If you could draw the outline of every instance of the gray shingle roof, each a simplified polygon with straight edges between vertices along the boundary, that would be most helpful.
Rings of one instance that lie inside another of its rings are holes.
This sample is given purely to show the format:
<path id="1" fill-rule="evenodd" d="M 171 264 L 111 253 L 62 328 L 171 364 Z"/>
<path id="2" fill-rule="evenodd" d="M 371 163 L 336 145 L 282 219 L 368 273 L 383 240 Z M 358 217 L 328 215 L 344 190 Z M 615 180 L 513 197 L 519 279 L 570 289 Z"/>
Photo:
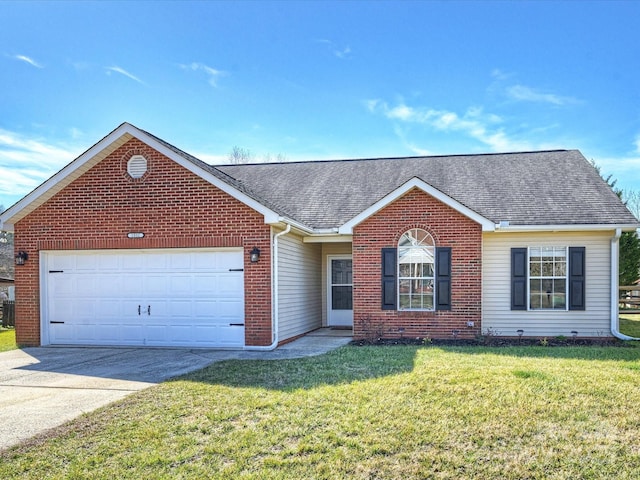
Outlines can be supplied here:
<path id="1" fill-rule="evenodd" d="M 638 224 L 636 220 L 582 154 L 577 149 L 535 152 L 329 161 L 299 162 L 219 166 L 215 168 L 231 177 L 234 184 L 279 213 L 314 229 L 325 229 L 338 227 L 411 179 L 417 177 L 486 218 L 496 223 L 506 221 L 516 225 Z"/>

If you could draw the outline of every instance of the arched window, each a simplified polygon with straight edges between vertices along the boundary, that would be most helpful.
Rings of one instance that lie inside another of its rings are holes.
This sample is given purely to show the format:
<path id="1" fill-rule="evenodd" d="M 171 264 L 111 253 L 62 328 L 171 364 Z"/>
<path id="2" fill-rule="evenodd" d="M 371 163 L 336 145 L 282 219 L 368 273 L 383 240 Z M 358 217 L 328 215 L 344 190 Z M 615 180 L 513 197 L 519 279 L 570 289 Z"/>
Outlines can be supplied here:
<path id="1" fill-rule="evenodd" d="M 434 310 L 435 260 L 435 243 L 431 235 L 423 229 L 414 228 L 404 233 L 400 239 L 398 246 L 398 305 L 400 310 Z"/>

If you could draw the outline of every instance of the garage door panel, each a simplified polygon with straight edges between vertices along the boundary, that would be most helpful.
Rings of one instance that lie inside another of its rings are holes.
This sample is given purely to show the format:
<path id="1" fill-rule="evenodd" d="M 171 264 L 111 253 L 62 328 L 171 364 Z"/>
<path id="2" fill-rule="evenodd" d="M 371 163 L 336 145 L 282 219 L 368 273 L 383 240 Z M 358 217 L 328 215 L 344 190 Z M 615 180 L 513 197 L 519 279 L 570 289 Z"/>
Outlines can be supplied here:
<path id="1" fill-rule="evenodd" d="M 45 252 L 45 269 L 62 271 L 46 275 L 46 322 L 49 344 L 122 345 L 234 347 L 244 346 L 244 292 L 243 251 L 215 250 L 188 250 L 128 251 L 61 252 Z"/>
<path id="2" fill-rule="evenodd" d="M 98 290 L 101 294 L 105 294 L 105 289 L 102 288 L 105 282 L 101 277 L 94 277 L 87 275 L 79 275 L 75 278 L 72 295 L 82 298 L 89 296 L 90 297 L 95 297 Z"/>
<path id="3" fill-rule="evenodd" d="M 193 315 L 193 311 L 192 306 L 193 302 L 190 300 L 174 300 L 169 303 L 167 307 L 168 315 L 175 319 L 183 319 L 185 318 L 190 319 Z"/>
<path id="4" fill-rule="evenodd" d="M 55 283 L 50 283 L 50 288 L 53 294 L 59 297 L 73 295 L 75 288 L 75 282 L 73 277 L 66 276 L 62 276 L 56 273 L 57 274 L 49 274 L 49 276 L 54 275 L 61 277 L 56 279 Z"/>
<path id="5" fill-rule="evenodd" d="M 118 344 L 121 340 L 121 336 L 123 332 L 122 328 L 121 323 L 116 323 L 110 324 L 106 323 L 102 323 L 95 326 L 94 330 L 95 334 L 94 343 L 97 339 L 105 344 Z"/>
<path id="6" fill-rule="evenodd" d="M 172 295 L 177 296 L 191 296 L 194 292 L 194 287 L 191 276 L 183 275 L 175 275 L 170 278 L 170 290 Z"/>
<path id="7" fill-rule="evenodd" d="M 143 285 L 144 289 L 142 294 L 147 298 L 159 298 L 164 296 L 168 296 L 172 294 L 170 287 L 170 283 L 165 275 L 149 275 L 144 278 Z"/>
<path id="8" fill-rule="evenodd" d="M 96 258 L 97 263 L 96 265 L 99 270 L 105 272 L 112 272 L 119 273 L 122 269 L 122 255 L 97 255 Z"/>
<path id="9" fill-rule="evenodd" d="M 192 256 L 194 255 L 188 254 L 177 255 L 173 254 L 168 256 L 169 264 L 169 269 L 173 271 L 192 271 Z"/>
<path id="10" fill-rule="evenodd" d="M 97 256 L 93 255 L 76 255 L 75 269 L 77 272 L 81 272 L 85 271 L 94 272 L 97 270 L 98 260 Z"/>
<path id="11" fill-rule="evenodd" d="M 135 273 L 139 272 L 144 271 L 145 263 L 143 258 L 143 254 L 119 254 L 122 255 L 121 260 L 120 271 L 128 273 Z"/>
<path id="12" fill-rule="evenodd" d="M 238 301 L 221 301 L 216 303 L 216 313 L 219 317 L 227 319 L 231 321 L 238 318 L 239 314 L 243 309 L 243 304 Z"/>
<path id="13" fill-rule="evenodd" d="M 148 343 L 166 343 L 167 339 L 166 337 L 167 329 L 166 325 L 146 325 L 146 333 L 145 338 Z"/>
<path id="14" fill-rule="evenodd" d="M 191 341 L 194 337 L 194 329 L 191 325 L 185 326 L 175 326 L 175 325 L 168 328 L 168 334 L 174 343 L 186 343 Z"/>
<path id="15" fill-rule="evenodd" d="M 91 324 L 92 325 L 78 325 L 75 330 L 75 334 L 79 340 L 84 341 L 89 341 L 95 338 L 95 325 Z"/>
<path id="16" fill-rule="evenodd" d="M 115 277 L 114 278 L 114 282 L 121 286 L 118 291 L 120 296 L 126 298 L 133 299 L 131 298 L 139 299 L 141 296 L 140 287 L 143 280 L 143 276 L 137 273 L 131 274 L 122 273 Z"/>

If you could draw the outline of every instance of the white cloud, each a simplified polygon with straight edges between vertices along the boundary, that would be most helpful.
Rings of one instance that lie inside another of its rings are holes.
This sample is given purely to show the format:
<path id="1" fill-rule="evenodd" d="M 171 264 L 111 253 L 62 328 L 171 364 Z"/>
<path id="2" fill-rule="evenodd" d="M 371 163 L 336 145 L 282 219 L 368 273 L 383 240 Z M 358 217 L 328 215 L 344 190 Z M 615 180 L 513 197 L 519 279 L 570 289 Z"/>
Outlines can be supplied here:
<path id="1" fill-rule="evenodd" d="M 513 74 L 506 72 L 505 72 L 498 68 L 496 68 L 491 72 L 491 76 L 495 78 L 496 80 L 501 81 L 507 80 L 513 76 Z"/>
<path id="2" fill-rule="evenodd" d="M 120 67 L 116 66 L 111 66 L 113 67 L 106 67 L 105 69 L 108 75 L 109 75 L 113 72 L 120 74 L 139 83 L 144 85 L 145 84 L 141 79 Z"/>
<path id="3" fill-rule="evenodd" d="M 421 147 L 410 141 L 406 138 L 406 134 L 404 130 L 400 126 L 396 125 L 394 128 L 394 132 L 402 142 L 405 148 L 414 154 L 420 156 L 428 156 L 433 154 L 433 152 Z"/>
<path id="4" fill-rule="evenodd" d="M 452 111 L 413 107 L 403 102 L 391 107 L 386 102 L 369 100 L 365 105 L 373 113 L 381 113 L 391 120 L 419 124 L 431 129 L 446 133 L 458 133 L 480 142 L 488 147 L 492 151 L 512 151 L 531 150 L 530 142 L 510 138 L 502 126 L 502 120 L 498 115 L 485 113 L 481 107 L 470 107 L 463 115 Z M 403 140 L 406 145 L 411 144 L 404 139 Z"/>
<path id="5" fill-rule="evenodd" d="M 612 179 L 617 180 L 616 186 L 624 190 L 632 190 L 636 191 L 640 190 L 640 156 L 611 157 L 597 156 L 593 157 L 585 152 L 583 152 L 587 159 L 593 159 L 598 166 L 601 167 L 602 174 L 606 176 L 612 175 Z"/>
<path id="6" fill-rule="evenodd" d="M 351 48 L 348 46 L 342 49 L 338 49 L 334 50 L 334 52 L 335 56 L 341 59 L 349 58 L 351 53 Z"/>
<path id="7" fill-rule="evenodd" d="M 334 56 L 341 59 L 346 59 L 351 57 L 352 49 L 348 45 L 344 47 L 339 47 L 334 44 L 331 40 L 325 39 L 315 39 L 316 43 L 327 45 L 329 49 L 330 49 Z"/>
<path id="8" fill-rule="evenodd" d="M 368 99 L 370 100 L 365 100 L 364 99 L 363 104 L 367 110 L 371 113 L 375 113 L 376 107 L 380 104 L 380 100 L 378 99 Z"/>
<path id="9" fill-rule="evenodd" d="M 10 131 L 0 129 L 0 196 L 24 196 L 76 157 L 82 152 L 82 148 L 68 145 L 54 145 L 40 139 L 27 137 Z"/>
<path id="10" fill-rule="evenodd" d="M 33 59 L 27 56 L 23 55 L 17 55 L 13 56 L 13 58 L 19 61 L 25 62 L 26 63 L 32 66 L 40 69 L 44 68 L 43 65 L 42 65 Z"/>
<path id="11" fill-rule="evenodd" d="M 213 87 L 217 87 L 217 84 L 219 77 L 227 75 L 227 73 L 223 71 L 215 69 L 206 65 L 202 63 L 197 62 L 193 62 L 187 65 L 183 64 L 179 65 L 182 69 L 186 70 L 197 71 L 201 71 L 205 73 L 208 77 L 208 83 Z"/>
<path id="12" fill-rule="evenodd" d="M 506 90 L 508 96 L 513 100 L 540 103 L 547 103 L 558 106 L 581 103 L 580 101 L 572 97 L 562 96 L 551 93 L 545 93 L 523 85 L 513 85 Z"/>

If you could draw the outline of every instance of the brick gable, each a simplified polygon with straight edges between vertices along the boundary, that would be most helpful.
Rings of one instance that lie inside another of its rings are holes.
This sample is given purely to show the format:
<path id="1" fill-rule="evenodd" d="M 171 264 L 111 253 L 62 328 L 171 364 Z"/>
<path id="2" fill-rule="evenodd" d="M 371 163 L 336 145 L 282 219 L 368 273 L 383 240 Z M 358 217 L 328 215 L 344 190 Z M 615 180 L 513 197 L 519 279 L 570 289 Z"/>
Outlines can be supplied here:
<path id="1" fill-rule="evenodd" d="M 42 250 L 63 250 L 145 248 L 243 247 L 245 254 L 245 339 L 246 345 L 267 345 L 271 343 L 271 314 L 270 227 L 265 225 L 263 216 L 148 146 L 137 139 L 133 138 L 15 224 L 16 250 L 28 251 L 29 261 L 15 270 L 16 294 L 16 331 L 18 345 L 40 345 L 40 300 L 38 252 Z M 142 155 L 148 160 L 148 171 L 139 179 L 131 179 L 127 173 L 127 161 L 133 155 Z M 260 263 L 250 264 L 249 252 L 255 245 L 261 250 Z M 128 232 L 144 232 L 144 239 L 127 239 Z"/>
<path id="2" fill-rule="evenodd" d="M 413 189 L 354 228 L 353 237 L 354 327 L 354 338 L 365 338 L 374 336 L 414 338 L 418 337 L 443 338 L 452 338 L 452 331 L 457 330 L 459 338 L 471 338 L 481 332 L 481 251 L 482 233 L 480 225 L 418 189 Z M 453 308 L 449 311 L 402 311 L 381 309 L 381 248 L 397 247 L 400 236 L 411 228 L 420 228 L 430 232 L 438 247 L 452 247 L 451 291 Z M 474 328 L 467 327 L 467 321 L 474 321 Z"/>

